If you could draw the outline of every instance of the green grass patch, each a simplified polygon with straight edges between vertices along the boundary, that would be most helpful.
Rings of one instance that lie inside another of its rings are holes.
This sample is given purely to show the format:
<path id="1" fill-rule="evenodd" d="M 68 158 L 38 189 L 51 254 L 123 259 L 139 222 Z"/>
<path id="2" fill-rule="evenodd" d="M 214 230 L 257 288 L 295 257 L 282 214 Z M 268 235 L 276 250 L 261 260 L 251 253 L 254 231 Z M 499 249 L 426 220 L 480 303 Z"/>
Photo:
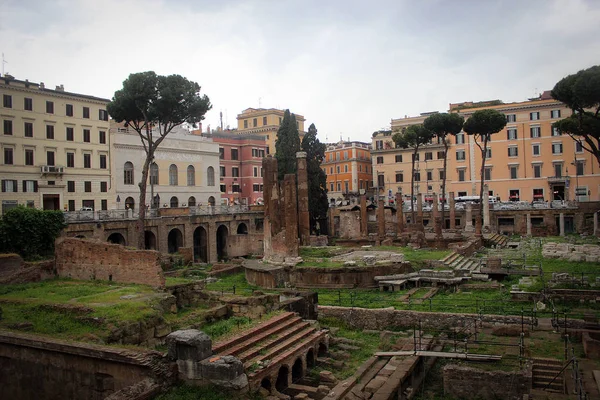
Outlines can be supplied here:
<path id="1" fill-rule="evenodd" d="M 229 400 L 240 397 L 228 392 L 222 388 L 218 388 L 213 386 L 203 386 L 201 387 L 184 385 L 180 385 L 171 388 L 170 390 L 156 397 L 155 400 L 195 400 L 199 399 L 208 400 Z M 250 398 L 246 396 L 245 398 Z"/>
<path id="2" fill-rule="evenodd" d="M 165 279 L 167 287 L 179 285 L 183 284 L 192 283 L 199 280 L 199 279 L 192 277 L 166 277 Z"/>
<path id="3" fill-rule="evenodd" d="M 328 258 L 343 253 L 344 251 L 342 247 L 330 246 L 324 247 L 300 247 L 299 252 L 300 257 L 305 258 Z"/>
<path id="4" fill-rule="evenodd" d="M 238 316 L 206 324 L 201 327 L 201 330 L 211 337 L 212 341 L 219 340 L 223 340 L 227 338 L 249 329 L 281 313 L 279 310 L 271 313 L 266 314 L 260 318 L 252 319 L 248 317 L 244 317 Z"/>
<path id="5" fill-rule="evenodd" d="M 216 282 L 210 283 L 206 285 L 206 290 L 213 291 L 222 291 L 228 293 L 233 293 L 233 289 L 235 285 L 235 293 L 241 295 L 251 295 L 254 290 L 263 290 L 256 286 L 249 284 L 246 280 L 244 272 L 235 274 L 229 275 L 222 277 Z"/>

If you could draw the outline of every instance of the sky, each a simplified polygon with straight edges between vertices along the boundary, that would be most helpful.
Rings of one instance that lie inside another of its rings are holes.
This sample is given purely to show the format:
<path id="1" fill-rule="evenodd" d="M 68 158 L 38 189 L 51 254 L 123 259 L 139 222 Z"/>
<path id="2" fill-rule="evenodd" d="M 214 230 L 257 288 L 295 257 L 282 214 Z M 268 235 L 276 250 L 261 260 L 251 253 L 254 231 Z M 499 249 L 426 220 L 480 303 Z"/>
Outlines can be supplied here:
<path id="1" fill-rule="evenodd" d="M 66 90 L 110 99 L 130 73 L 152 70 L 159 74 L 179 74 L 199 83 L 213 105 L 202 124 L 217 127 L 221 111 L 225 125 L 236 126 L 236 116 L 247 108 L 287 108 L 306 117 L 305 130 L 312 122 L 317 127 L 320 141 L 357 140 L 370 142 L 373 131 L 389 128 L 391 119 L 433 111 L 447 111 L 449 103 L 498 99 L 508 102 L 525 100 L 553 87 L 564 76 L 600 63 L 600 1 L 594 0 L 420 0 L 363 1 L 345 0 L 279 0 L 267 1 L 219 0 L 0 0 L 0 51 L 5 55 L 4 71 L 18 79 L 44 83 L 50 88 L 63 84 Z"/>

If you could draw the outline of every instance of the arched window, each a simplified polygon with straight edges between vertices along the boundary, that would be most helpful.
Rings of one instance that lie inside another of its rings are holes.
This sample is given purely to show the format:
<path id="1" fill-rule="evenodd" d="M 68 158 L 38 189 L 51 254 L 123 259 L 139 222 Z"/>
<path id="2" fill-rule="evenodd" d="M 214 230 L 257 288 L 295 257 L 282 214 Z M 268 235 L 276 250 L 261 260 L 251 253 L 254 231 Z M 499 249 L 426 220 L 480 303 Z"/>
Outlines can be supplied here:
<path id="1" fill-rule="evenodd" d="M 192 197 L 189 197 L 188 202 L 188 206 L 191 207 L 195 207 L 196 205 L 196 200 L 194 196 L 190 196 Z"/>
<path id="2" fill-rule="evenodd" d="M 215 182 L 214 169 L 211 165 L 207 170 L 207 186 L 215 186 Z"/>
<path id="3" fill-rule="evenodd" d="M 178 207 L 178 198 L 176 196 L 172 196 L 170 200 L 170 207 L 174 208 Z"/>
<path id="4" fill-rule="evenodd" d="M 176 165 L 175 164 L 171 164 L 171 166 L 169 168 L 169 184 L 173 186 L 177 186 L 178 184 L 178 169 Z"/>
<path id="5" fill-rule="evenodd" d="M 130 196 L 131 197 L 127 197 L 125 201 L 125 205 L 126 209 L 134 209 L 135 207 L 135 202 L 134 198 Z"/>
<path id="6" fill-rule="evenodd" d="M 134 183 L 134 168 L 133 163 L 132 163 L 128 161 L 124 165 L 124 184 L 127 185 L 133 185 Z"/>
<path id="7" fill-rule="evenodd" d="M 195 170 L 194 166 L 190 165 L 189 165 L 187 169 L 187 185 L 190 186 L 195 186 Z"/>
<path id="8" fill-rule="evenodd" d="M 215 198 L 212 196 L 211 195 L 208 199 L 208 202 L 210 206 L 215 206 Z"/>
<path id="9" fill-rule="evenodd" d="M 150 167 L 150 184 L 153 185 L 158 185 L 159 183 L 159 169 L 157 164 L 156 163 L 152 163 Z"/>

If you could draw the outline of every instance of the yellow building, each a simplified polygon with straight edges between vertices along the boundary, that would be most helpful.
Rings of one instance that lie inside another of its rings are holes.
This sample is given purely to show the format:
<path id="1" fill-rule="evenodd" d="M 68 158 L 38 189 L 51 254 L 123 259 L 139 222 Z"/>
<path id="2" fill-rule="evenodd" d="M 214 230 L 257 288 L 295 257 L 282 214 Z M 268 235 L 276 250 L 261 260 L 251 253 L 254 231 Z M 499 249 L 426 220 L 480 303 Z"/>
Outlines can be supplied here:
<path id="1" fill-rule="evenodd" d="M 236 133 L 241 134 L 248 134 L 264 136 L 268 147 L 269 154 L 275 154 L 275 144 L 277 137 L 277 132 L 284 116 L 284 111 L 277 109 L 249 108 L 237 115 L 238 128 Z M 304 126 L 305 119 L 302 115 L 296 114 L 295 115 L 301 140 L 305 136 Z"/>
<path id="2" fill-rule="evenodd" d="M 325 153 L 325 158 L 322 163 L 321 166 L 327 177 L 328 198 L 331 203 L 341 199 L 345 196 L 353 195 L 356 196 L 366 191 L 371 185 L 371 158 L 370 154 L 371 144 L 355 141 L 347 142 L 341 141 L 335 144 L 328 144 Z"/>
<path id="3" fill-rule="evenodd" d="M 18 80 L 8 75 L 0 77 L 0 85 L 2 132 L 1 136 L 2 160 L 0 165 L 2 212 L 18 205 L 47 209 L 78 210 L 85 207 L 97 210 L 105 210 L 114 206 L 115 198 L 111 183 L 109 124 L 106 106 L 109 100 L 65 91 L 62 85 L 53 90 L 45 88 L 44 84 Z"/>

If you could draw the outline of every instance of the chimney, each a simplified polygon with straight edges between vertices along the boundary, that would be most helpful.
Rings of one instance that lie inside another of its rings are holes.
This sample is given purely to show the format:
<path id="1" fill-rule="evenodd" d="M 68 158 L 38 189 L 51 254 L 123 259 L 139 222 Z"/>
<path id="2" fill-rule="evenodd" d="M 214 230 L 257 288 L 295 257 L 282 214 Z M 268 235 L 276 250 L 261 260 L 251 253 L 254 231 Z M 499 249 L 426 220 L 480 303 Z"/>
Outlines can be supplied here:
<path id="1" fill-rule="evenodd" d="M 45 85 L 44 82 L 40 82 L 39 87 L 41 89 L 45 89 Z"/>
<path id="2" fill-rule="evenodd" d="M 64 86 L 62 83 L 61 85 L 57 85 L 55 89 L 56 91 L 60 91 L 64 92 Z"/>

